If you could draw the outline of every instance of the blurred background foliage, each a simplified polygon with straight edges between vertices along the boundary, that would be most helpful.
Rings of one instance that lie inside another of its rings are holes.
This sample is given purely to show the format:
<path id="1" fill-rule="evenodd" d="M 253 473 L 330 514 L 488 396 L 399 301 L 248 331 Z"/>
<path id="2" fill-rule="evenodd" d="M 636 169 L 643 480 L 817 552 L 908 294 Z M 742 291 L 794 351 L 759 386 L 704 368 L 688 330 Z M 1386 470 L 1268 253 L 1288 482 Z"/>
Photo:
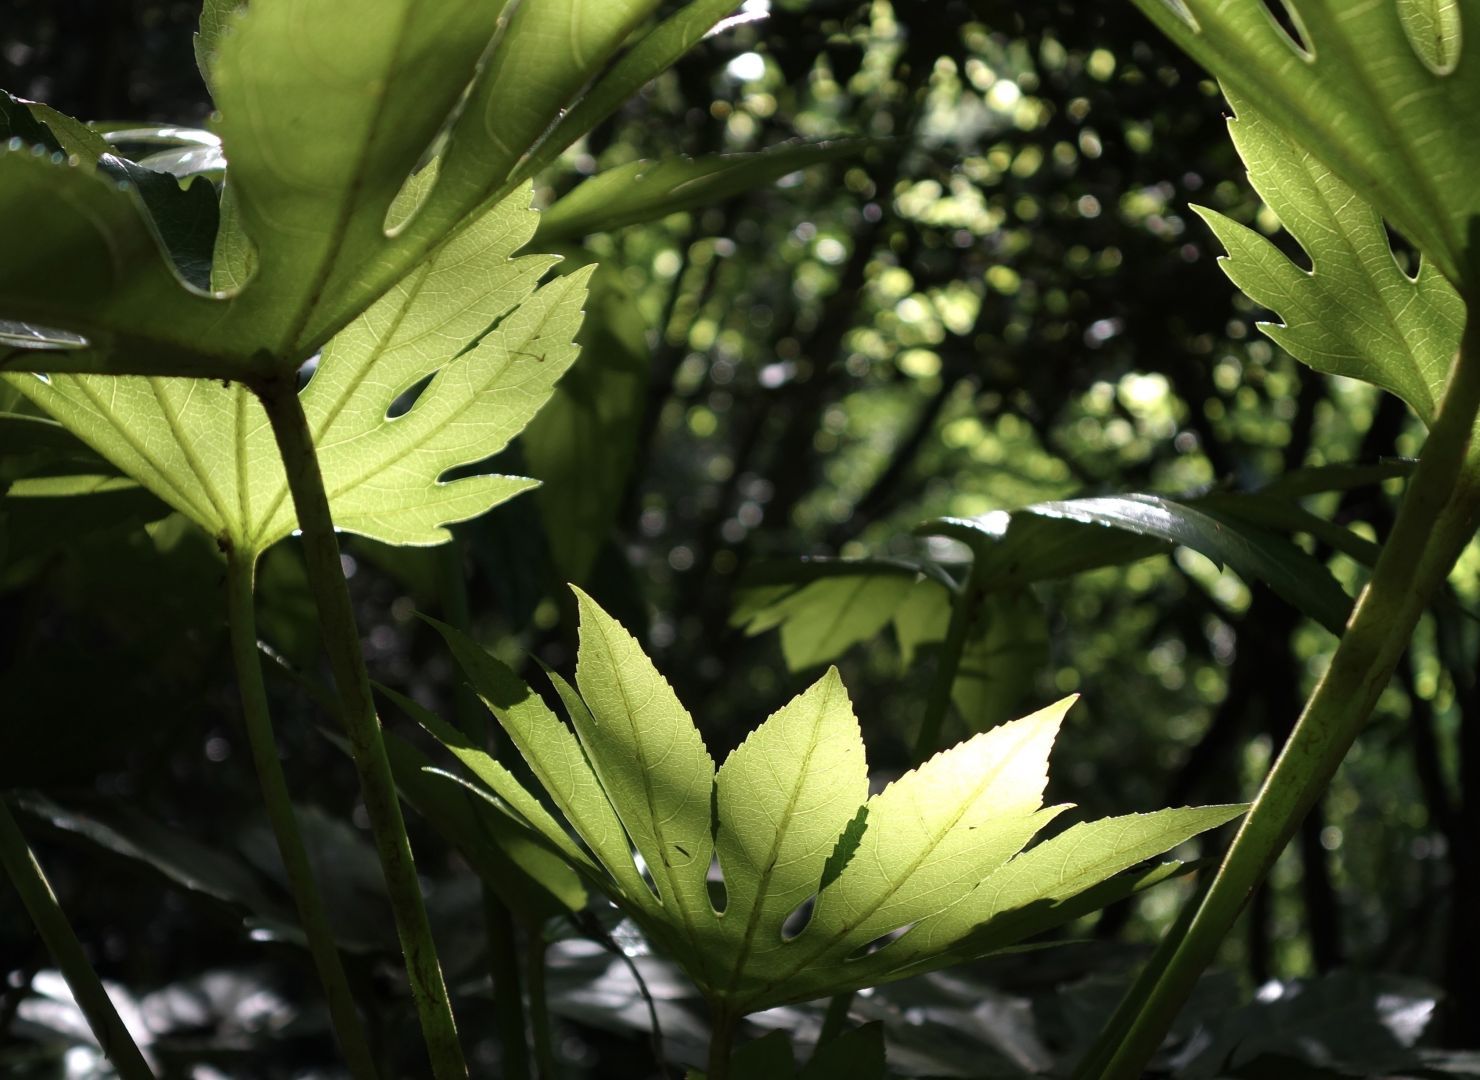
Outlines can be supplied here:
<path id="1" fill-rule="evenodd" d="M 374 676 L 425 701 L 452 708 L 453 667 L 414 612 L 443 610 L 448 575 L 465 574 L 478 635 L 510 663 L 572 667 L 574 622 L 565 580 L 578 581 L 640 635 L 720 756 L 802 685 L 771 632 L 748 636 L 732 619 L 749 573 L 803 555 L 962 558 L 965 549 L 912 535 L 917 523 L 1091 493 L 1255 488 L 1295 468 L 1413 453 L 1421 434 L 1397 401 L 1299 367 L 1254 328 L 1260 315 L 1216 269 L 1216 244 L 1186 208 L 1195 200 L 1277 237 L 1278 222 L 1245 185 L 1215 86 L 1128 8 L 1087 0 L 1011 5 L 990 0 L 751 0 L 756 19 L 711 37 L 541 177 L 537 198 L 547 205 L 597 171 L 649 158 L 758 150 L 798 138 L 876 137 L 873 149 L 642 227 L 544 241 L 574 264 L 599 261 L 581 359 L 550 407 L 499 465 L 546 485 L 458 531 L 458 546 L 439 553 L 347 541 L 345 559 Z M 14 789 L 40 856 L 104 976 L 128 988 L 178 1075 L 304 1075 L 333 1057 L 253 791 L 224 633 L 223 572 L 211 543 L 133 491 L 54 506 L 6 499 L 0 585 L 0 787 Z M 1476 560 L 1472 550 L 1333 787 L 1226 945 L 1201 1050 L 1162 1063 L 1182 1075 L 1220 1075 L 1274 1057 L 1355 1075 L 1335 1050 L 1352 1027 L 1288 1019 L 1300 1038 L 1248 1050 L 1229 1010 L 1288 1004 L 1305 979 L 1351 969 L 1323 987 L 1408 1055 L 1425 1022 L 1402 1029 L 1391 1008 L 1429 1019 L 1424 1045 L 1476 1047 L 1480 981 L 1480 744 L 1474 731 Z M 1022 675 L 1024 708 L 1076 691 L 1050 795 L 1095 815 L 1249 797 L 1335 641 L 1268 590 L 1184 550 L 1039 586 L 1048 645 Z M 205 122 L 210 110 L 190 56 L 195 5 L 154 0 L 10 0 L 0 38 L 0 86 L 87 119 Z M 350 770 L 317 728 L 330 722 L 298 683 L 324 679 L 296 551 L 273 550 L 261 574 L 262 635 L 289 673 L 272 688 L 289 778 L 335 888 L 355 980 L 385 1010 L 376 1029 L 390 1047 L 411 1034 Z M 1097 943 L 1050 962 L 985 965 L 964 1016 L 1014 998 L 971 1036 L 1021 1073 L 1083 1045 L 1129 971 L 1188 894 L 1174 883 L 1078 928 Z M 600 963 L 574 942 L 556 981 L 562 1057 L 573 1075 L 643 1075 L 645 1011 Z M 10 894 L 0 890 L 0 1070 L 85 1074 L 48 1006 L 47 959 Z M 930 645 L 904 663 L 887 629 L 851 648 L 840 661 L 882 781 L 905 766 L 934 663 Z M 464 1028 L 488 1067 L 487 982 L 468 869 L 413 818 L 413 834 Z M 1400 482 L 1317 498 L 1311 507 L 1376 539 L 1382 537 Z M 919 988 L 874 1003 L 906 1048 L 952 1009 Z M 1354 594 L 1364 573 L 1352 560 L 1309 544 Z M 908 1048 L 895 1067 L 960 1076 L 940 1055 L 911 1067 Z M 681 1049 L 683 1016 L 664 1014 Z"/>

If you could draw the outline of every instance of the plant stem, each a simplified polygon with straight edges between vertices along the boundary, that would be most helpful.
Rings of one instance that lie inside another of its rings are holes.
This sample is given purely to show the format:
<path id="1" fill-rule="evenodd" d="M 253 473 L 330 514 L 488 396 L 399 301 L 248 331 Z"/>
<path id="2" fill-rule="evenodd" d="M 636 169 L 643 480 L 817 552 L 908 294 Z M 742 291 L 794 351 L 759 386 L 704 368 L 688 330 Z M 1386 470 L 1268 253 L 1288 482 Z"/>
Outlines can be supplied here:
<path id="1" fill-rule="evenodd" d="M 842 1033 L 846 1026 L 851 1005 L 856 995 L 856 991 L 847 991 L 835 995 L 831 998 L 820 1029 L 814 1054 Z"/>
<path id="2" fill-rule="evenodd" d="M 230 638 L 249 742 L 263 800 L 314 963 L 324 988 L 335 1032 L 351 1076 L 372 1080 L 378 1073 L 350 988 L 295 815 L 273 733 L 257 640 L 253 591 L 255 553 L 232 548 L 227 555 L 227 592 Z"/>
<path id="3" fill-rule="evenodd" d="M 503 1052 L 501 1064 L 505 1080 L 529 1080 L 530 1068 L 515 922 L 510 910 L 485 880 L 480 885 L 491 977 L 495 1022 Z M 455 532 L 452 540 L 435 550 L 438 599 L 445 622 L 466 633 L 471 633 L 471 617 L 463 566 L 463 543 Z M 464 682 L 453 687 L 453 706 L 458 726 L 496 756 L 488 713 Z"/>
<path id="4" fill-rule="evenodd" d="M 436 951 L 363 658 L 328 501 L 310 430 L 292 379 L 266 380 L 254 388 L 265 407 L 282 457 L 301 532 L 308 579 L 319 615 L 320 627 L 342 705 L 342 715 L 360 782 L 362 797 L 385 878 L 398 933 L 434 1076 L 439 1080 L 459 1080 L 467 1075 L 448 995 Z"/>
<path id="5" fill-rule="evenodd" d="M 979 596 L 974 566 L 955 596 L 946 638 L 943 645 L 913 752 L 913 761 L 918 765 L 930 757 L 937 751 L 945 718 L 949 710 L 952 690 L 959 667 Z"/>
<path id="6" fill-rule="evenodd" d="M 98 1043 L 123 1080 L 153 1080 L 154 1074 L 115 1009 L 58 902 L 44 874 L 4 799 L 0 799 L 0 863 L 13 883 L 36 928 L 59 967 Z"/>
<path id="7" fill-rule="evenodd" d="M 728 1080 L 730 1069 L 730 1057 L 737 1021 L 735 1017 L 727 1011 L 716 1009 L 713 1014 L 712 1028 L 706 1068 L 706 1080 Z"/>
<path id="8" fill-rule="evenodd" d="M 529 1009 L 533 1033 L 537 1080 L 555 1080 L 557 1071 L 552 1042 L 552 1031 L 548 1003 L 546 980 L 546 960 L 547 944 L 542 933 L 536 929 L 527 952 L 528 973 L 526 982 L 529 998 Z"/>
<path id="9" fill-rule="evenodd" d="M 1330 780 L 1364 724 L 1408 644 L 1417 620 L 1475 533 L 1476 511 L 1480 504 L 1480 472 L 1467 454 L 1480 396 L 1480 318 L 1471 316 L 1440 410 L 1371 579 L 1361 595 L 1327 671 L 1320 680 L 1223 861 L 1212 886 L 1103 1073 L 1102 1080 L 1129 1080 L 1141 1076 L 1192 988 L 1246 902 Z"/>

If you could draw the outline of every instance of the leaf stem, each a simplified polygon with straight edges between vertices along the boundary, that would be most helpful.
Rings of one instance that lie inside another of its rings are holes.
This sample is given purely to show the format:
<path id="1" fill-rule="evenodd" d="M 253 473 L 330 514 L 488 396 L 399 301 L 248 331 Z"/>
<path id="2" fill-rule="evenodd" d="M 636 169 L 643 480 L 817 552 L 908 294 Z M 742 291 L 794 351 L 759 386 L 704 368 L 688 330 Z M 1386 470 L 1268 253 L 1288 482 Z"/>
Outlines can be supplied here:
<path id="1" fill-rule="evenodd" d="M 1100 1077 L 1104 1080 L 1134 1080 L 1157 1050 L 1190 991 L 1252 893 L 1328 783 L 1369 716 L 1406 647 L 1421 614 L 1474 534 L 1480 499 L 1480 462 L 1469 455 L 1471 434 L 1480 402 L 1480 319 L 1475 303 L 1439 413 L 1370 581 L 1360 597 L 1328 669 L 1313 692 L 1180 943 L 1172 952 L 1147 998 Z"/>
<path id="2" fill-rule="evenodd" d="M 85 953 L 5 800 L 0 798 L 0 863 L 13 883 L 36 928 L 61 971 L 97 1041 L 123 1080 L 154 1080 L 154 1074 L 121 1019 Z"/>
<path id="3" fill-rule="evenodd" d="M 258 647 L 253 592 L 256 553 L 233 548 L 227 556 L 227 599 L 231 646 L 241 695 L 246 729 L 262 796 L 317 973 L 324 988 L 335 1032 L 352 1077 L 370 1080 L 377 1076 L 374 1060 L 349 984 L 295 815 L 274 737 Z"/>
<path id="4" fill-rule="evenodd" d="M 526 959 L 528 970 L 526 982 L 538 1080 L 556 1080 L 558 1073 L 553 1047 L 551 1021 L 549 1010 L 546 976 L 547 943 L 541 931 L 536 927 L 532 933 Z"/>
<path id="5" fill-rule="evenodd" d="M 938 661 L 921 725 L 914 748 L 913 759 L 916 765 L 924 762 L 938 750 L 941 733 L 951 702 L 951 695 L 969 633 L 980 591 L 976 581 L 975 560 L 954 598 L 948 630 Z"/>
<path id="6" fill-rule="evenodd" d="M 706 1068 L 706 1080 L 728 1080 L 730 1071 L 730 1056 L 738 1019 L 725 1008 L 716 1008 L 713 1013 L 712 1029 Z"/>
<path id="7" fill-rule="evenodd" d="M 326 651 L 343 706 L 342 715 L 360 782 L 361 792 L 385 878 L 412 991 L 436 1080 L 461 1080 L 467 1073 L 443 976 L 440 967 L 364 661 L 329 506 L 312 436 L 292 378 L 265 380 L 254 387 L 265 408 L 283 460 L 300 527 L 309 584 L 315 600 Z"/>

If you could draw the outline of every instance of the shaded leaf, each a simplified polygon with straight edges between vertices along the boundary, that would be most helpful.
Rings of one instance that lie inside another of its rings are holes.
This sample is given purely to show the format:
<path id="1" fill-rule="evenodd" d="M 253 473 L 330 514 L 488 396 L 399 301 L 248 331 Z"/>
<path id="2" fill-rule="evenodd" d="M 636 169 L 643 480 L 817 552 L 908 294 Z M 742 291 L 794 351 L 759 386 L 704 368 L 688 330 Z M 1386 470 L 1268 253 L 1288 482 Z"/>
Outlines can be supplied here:
<path id="1" fill-rule="evenodd" d="M 586 180 L 543 212 L 535 242 L 549 243 L 575 239 L 589 233 L 609 231 L 717 202 L 764 185 L 809 166 L 860 154 L 873 143 L 860 140 L 777 146 L 758 152 L 689 159 L 666 159 L 660 162 L 636 161 L 607 170 Z"/>
<path id="2" fill-rule="evenodd" d="M 520 440 L 529 472 L 542 483 L 536 494 L 555 569 L 562 580 L 582 585 L 587 581 L 619 511 L 636 455 L 642 416 L 647 404 L 649 356 L 645 325 L 634 298 L 616 270 L 598 267 L 590 278 L 590 297 L 578 341 L 582 358 L 559 382 L 552 397 L 525 430 Z M 578 256 L 583 263 L 591 260 L 583 251 Z"/>

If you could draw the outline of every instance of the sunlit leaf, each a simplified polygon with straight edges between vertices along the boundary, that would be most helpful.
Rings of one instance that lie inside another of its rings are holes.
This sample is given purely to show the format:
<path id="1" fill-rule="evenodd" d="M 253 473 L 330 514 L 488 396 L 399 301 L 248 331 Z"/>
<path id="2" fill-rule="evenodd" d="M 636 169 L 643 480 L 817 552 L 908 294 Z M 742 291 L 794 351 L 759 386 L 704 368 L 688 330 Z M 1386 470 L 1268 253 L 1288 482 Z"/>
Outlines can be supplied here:
<path id="1" fill-rule="evenodd" d="M 1284 132 L 1239 98 L 1232 98 L 1238 116 L 1228 122 L 1231 135 L 1248 168 L 1250 182 L 1305 251 L 1311 269 L 1298 268 L 1265 237 L 1207 208 L 1196 208 L 1229 253 L 1219 261 L 1232 281 L 1257 303 L 1275 311 L 1282 323 L 1259 323 L 1265 333 L 1293 355 L 1319 371 L 1359 379 L 1392 392 L 1409 404 L 1427 425 L 1434 420 L 1464 324 L 1465 304 L 1431 259 L 1422 259 L 1412 277 L 1396 263 L 1381 217 L 1291 133 Z"/>
<path id="2" fill-rule="evenodd" d="M 512 257 L 535 227 L 526 190 L 501 203 L 329 342 L 302 397 L 337 526 L 389 543 L 432 544 L 448 539 L 444 524 L 473 517 L 533 484 L 525 479 L 481 474 L 443 482 L 446 471 L 495 455 L 533 416 L 577 353 L 571 340 L 579 325 L 587 271 L 535 287 L 553 260 L 545 256 Z M 281 462 L 262 407 L 245 387 L 193 380 L 75 375 L 4 377 L 101 454 L 214 536 L 227 538 L 240 548 L 261 552 L 297 527 Z M 405 413 L 387 419 L 399 401 Z M 402 397 L 419 391 L 408 409 Z"/>
<path id="3" fill-rule="evenodd" d="M 1291 0 L 1301 40 L 1293 40 L 1262 3 L 1215 0 L 1136 0 L 1137 6 L 1172 39 L 1214 74 L 1232 94 L 1272 121 L 1413 242 L 1456 285 L 1469 276 L 1470 221 L 1480 210 L 1480 189 L 1469 180 L 1480 172 L 1480 115 L 1472 106 L 1480 97 L 1480 64 L 1461 40 L 1480 28 L 1480 1 L 1422 3 L 1406 0 L 1355 4 L 1345 0 Z"/>
<path id="4" fill-rule="evenodd" d="M 463 665 L 571 823 L 606 869 L 612 898 L 681 963 L 710 1000 L 740 1014 L 883 981 L 953 962 L 961 949 L 998 949 L 1080 913 L 1075 898 L 1115 899 L 1163 877 L 1173 868 L 1117 879 L 1122 871 L 1242 812 L 1240 807 L 1213 807 L 1089 823 L 1020 855 L 1040 827 L 1067 807 L 1042 807 L 1048 754 L 1070 700 L 982 734 L 935 757 L 869 799 L 859 727 L 835 670 L 767 720 L 715 772 L 696 727 L 632 638 L 583 594 L 577 594 L 582 613 L 579 696 L 557 681 L 582 743 L 579 749 L 535 695 L 468 642 L 444 629 Z M 619 818 L 651 875 L 658 895 L 628 890 L 617 882 L 631 871 L 631 851 L 609 843 L 609 821 L 589 804 L 600 795 Z M 511 781 L 469 752 L 465 739 L 438 720 L 426 724 L 504 800 Z M 711 834 L 723 883 L 710 898 Z M 594 839 L 581 821 L 596 821 Z"/>

